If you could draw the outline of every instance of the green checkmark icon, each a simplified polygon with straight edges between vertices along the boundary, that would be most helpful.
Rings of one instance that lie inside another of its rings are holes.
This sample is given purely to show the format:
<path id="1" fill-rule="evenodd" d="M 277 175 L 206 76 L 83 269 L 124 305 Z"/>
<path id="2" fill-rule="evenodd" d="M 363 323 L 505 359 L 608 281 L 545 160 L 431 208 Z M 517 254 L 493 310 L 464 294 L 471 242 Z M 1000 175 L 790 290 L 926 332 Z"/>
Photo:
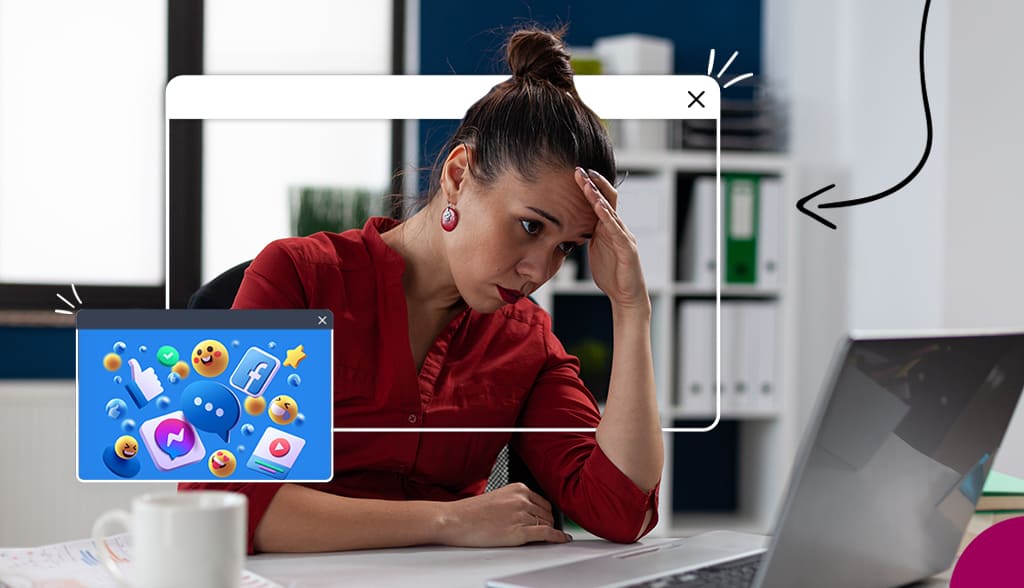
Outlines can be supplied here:
<path id="1" fill-rule="evenodd" d="M 158 361 L 163 365 L 169 367 L 175 365 L 179 359 L 179 352 L 173 346 L 165 345 L 158 348 L 157 355 Z"/>

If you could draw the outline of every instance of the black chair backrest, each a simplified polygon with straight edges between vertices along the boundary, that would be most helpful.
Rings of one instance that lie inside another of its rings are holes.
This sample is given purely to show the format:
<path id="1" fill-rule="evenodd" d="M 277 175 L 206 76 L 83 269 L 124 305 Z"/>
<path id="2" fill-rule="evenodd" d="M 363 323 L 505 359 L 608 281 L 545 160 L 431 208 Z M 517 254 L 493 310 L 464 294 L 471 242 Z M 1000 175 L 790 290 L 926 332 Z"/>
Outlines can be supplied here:
<path id="1" fill-rule="evenodd" d="M 227 270 L 194 292 L 188 301 L 187 308 L 192 309 L 229 309 L 232 305 L 243 278 L 246 268 L 251 264 L 251 260 L 239 264 Z"/>

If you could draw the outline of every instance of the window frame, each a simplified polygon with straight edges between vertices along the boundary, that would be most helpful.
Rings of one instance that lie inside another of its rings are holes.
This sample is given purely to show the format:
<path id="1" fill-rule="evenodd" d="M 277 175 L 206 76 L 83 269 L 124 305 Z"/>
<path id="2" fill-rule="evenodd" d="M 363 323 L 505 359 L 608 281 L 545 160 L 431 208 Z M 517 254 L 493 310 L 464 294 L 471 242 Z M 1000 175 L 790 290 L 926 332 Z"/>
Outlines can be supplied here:
<path id="1" fill-rule="evenodd" d="M 85 305 L 92 308 L 185 308 L 192 293 L 201 286 L 201 261 L 202 241 L 201 232 L 191 228 L 202 226 L 202 121 L 176 121 L 167 144 L 169 149 L 169 208 L 166 229 L 170 231 L 166 259 L 172 276 L 169 297 L 165 283 L 149 286 L 80 285 L 76 287 Z M 167 81 L 178 75 L 199 75 L 203 73 L 204 39 L 204 0 L 167 0 Z M 0 311 L 39 311 L 65 307 L 54 295 L 66 291 L 65 298 L 70 294 L 70 284 L 0 283 Z M 406 0 L 392 0 L 392 45 L 391 74 L 405 73 L 405 55 Z M 396 170 L 401 168 L 405 141 L 404 121 L 394 120 L 391 127 L 391 167 Z M 392 182 L 392 193 L 402 193 L 402 174 L 394 174 Z"/>

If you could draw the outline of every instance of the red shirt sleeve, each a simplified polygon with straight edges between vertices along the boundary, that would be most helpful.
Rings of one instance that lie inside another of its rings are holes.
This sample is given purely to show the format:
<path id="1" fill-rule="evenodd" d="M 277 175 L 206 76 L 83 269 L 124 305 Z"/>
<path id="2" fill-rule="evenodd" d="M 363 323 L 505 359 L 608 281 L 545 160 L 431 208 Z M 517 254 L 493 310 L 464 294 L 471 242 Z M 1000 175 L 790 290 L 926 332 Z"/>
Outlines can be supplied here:
<path id="1" fill-rule="evenodd" d="M 513 436 L 512 445 L 547 494 L 571 519 L 590 532 L 611 541 L 629 543 L 653 529 L 657 522 L 659 484 L 649 491 L 643 491 L 611 462 L 598 445 L 594 433 L 518 433 Z M 601 418 L 596 403 L 579 376 L 579 360 L 567 353 L 548 326 L 545 330 L 548 349 L 548 357 L 521 415 L 518 427 L 596 428 Z M 641 533 L 647 510 L 653 510 L 653 516 Z"/>
<path id="2" fill-rule="evenodd" d="M 304 286 L 299 277 L 295 262 L 281 241 L 275 241 L 266 247 L 253 261 L 247 269 L 232 308 L 236 309 L 283 308 L 305 308 Z M 248 498 L 247 552 L 254 555 L 254 534 L 271 501 L 283 484 L 262 482 L 256 483 L 205 482 L 201 483 L 179 483 L 178 491 L 201 490 L 217 490 L 239 492 Z"/>

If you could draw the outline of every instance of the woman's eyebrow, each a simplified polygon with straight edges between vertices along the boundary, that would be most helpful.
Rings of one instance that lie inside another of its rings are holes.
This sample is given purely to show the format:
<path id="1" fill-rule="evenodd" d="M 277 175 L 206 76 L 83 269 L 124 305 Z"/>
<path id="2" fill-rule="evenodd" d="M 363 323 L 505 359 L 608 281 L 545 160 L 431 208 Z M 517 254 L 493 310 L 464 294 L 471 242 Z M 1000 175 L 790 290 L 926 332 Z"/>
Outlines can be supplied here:
<path id="1" fill-rule="evenodd" d="M 562 223 L 555 217 L 546 211 L 532 206 L 527 206 L 528 209 L 541 216 L 560 228 L 562 228 Z M 584 233 L 579 236 L 585 239 L 592 239 L 592 234 L 588 233 Z"/>

